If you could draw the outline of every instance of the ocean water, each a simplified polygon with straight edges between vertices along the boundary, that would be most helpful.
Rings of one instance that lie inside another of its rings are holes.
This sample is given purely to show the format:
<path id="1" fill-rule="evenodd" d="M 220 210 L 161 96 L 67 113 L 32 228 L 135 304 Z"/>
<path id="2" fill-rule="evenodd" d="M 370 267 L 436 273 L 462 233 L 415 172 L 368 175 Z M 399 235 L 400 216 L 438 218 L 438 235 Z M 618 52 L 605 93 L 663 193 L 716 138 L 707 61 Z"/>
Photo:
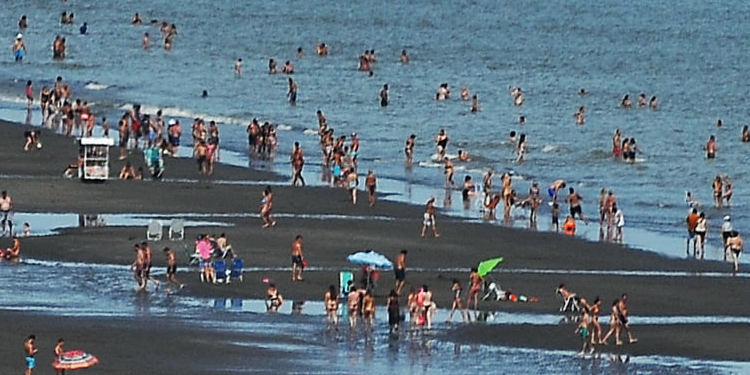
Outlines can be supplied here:
<path id="1" fill-rule="evenodd" d="M 477 201 L 465 212 L 457 192 L 444 192 L 442 169 L 432 163 L 435 133 L 443 127 L 450 134 L 449 155 L 467 149 L 474 161 L 457 166 L 457 181 L 467 174 L 477 181 L 488 167 L 517 174 L 516 190 L 524 196 L 532 179 L 544 186 L 562 177 L 585 197 L 584 212 L 595 218 L 597 194 L 602 187 L 614 189 L 628 226 L 676 237 L 684 235 L 685 191 L 690 189 L 704 205 L 710 224 L 709 239 L 717 243 L 721 216 L 732 214 L 735 227 L 747 232 L 750 175 L 744 167 L 750 159 L 747 145 L 739 142 L 741 126 L 747 122 L 745 79 L 748 29 L 740 27 L 750 11 L 746 2 L 617 3 L 548 1 L 544 2 L 487 1 L 453 2 L 442 1 L 384 2 L 350 5 L 316 0 L 285 5 L 272 2 L 193 1 L 180 5 L 137 0 L 126 2 L 12 2 L 0 11 L 6 21 L 2 33 L 10 44 L 17 30 L 14 20 L 26 13 L 30 26 L 24 35 L 29 51 L 23 64 L 15 64 L 10 53 L 0 61 L 0 106 L 13 109 L 22 104 L 22 83 L 31 78 L 37 90 L 60 74 L 73 85 L 74 95 L 95 103 L 96 111 L 113 119 L 132 103 L 141 103 L 147 113 L 162 107 L 167 115 L 187 119 L 199 116 L 221 122 L 222 148 L 237 152 L 247 164 L 245 126 L 253 117 L 279 124 L 281 144 L 275 161 L 256 164 L 286 174 L 292 142 L 302 142 L 308 159 L 307 181 L 321 182 L 314 165 L 319 163 L 315 111 L 321 108 L 338 135 L 357 132 L 361 138 L 360 167 L 408 187 L 394 190 L 418 204 L 431 195 L 454 198 L 443 210 L 477 218 Z M 625 137 L 635 137 L 644 152 L 635 164 L 625 164 L 610 157 L 611 137 L 617 127 Z M 286 103 L 286 76 L 266 74 L 268 58 L 293 61 L 296 67 L 294 78 L 300 86 L 297 106 Z M 720 210 L 711 208 L 711 180 L 718 174 L 728 174 L 734 181 L 733 208 Z M 146 22 L 155 19 L 177 24 L 178 32 L 173 51 L 163 51 L 156 27 L 129 25 L 133 12 L 140 12 Z M 617 108 L 621 98 L 627 92 L 634 100 L 640 92 L 660 98 L 659 110 Z M 515 164 L 513 147 L 505 140 L 511 130 L 527 134 L 529 147 L 525 163 Z M 358 56 L 364 49 L 375 49 L 379 59 L 372 78 L 356 70 Z M 410 133 L 418 135 L 414 168 L 403 168 L 403 142 Z M 52 61 L 50 47 L 56 34 L 67 37 L 69 56 L 65 61 Z M 462 86 L 479 95 L 482 111 L 473 115 L 457 93 Z M 711 133 L 718 137 L 718 159 L 706 161 L 702 148 Z M 455 98 L 444 102 L 433 101 L 435 90 L 441 82 L 449 82 Z M 507 88 L 520 85 L 526 92 L 525 105 L 514 108 Z M 391 87 L 391 103 L 386 109 L 378 105 L 378 91 L 385 82 Z M 585 126 L 575 126 L 572 113 L 581 104 L 588 108 Z M 75 26 L 61 26 L 58 21 L 62 10 L 76 13 Z M 330 56 L 316 57 L 313 46 L 321 41 L 330 45 Z M 144 52 L 139 41 L 144 32 L 152 34 L 153 49 Z M 399 52 L 405 48 L 411 53 L 411 65 L 398 64 Z M 243 57 L 244 77 L 234 77 L 233 62 Z M 89 23 L 89 35 L 78 35 L 78 24 Z M 296 47 L 302 47 L 306 56 L 296 59 Z M 527 125 L 517 125 L 519 115 L 527 116 Z M 720 117 L 726 125 L 717 129 L 714 124 Z M 577 96 L 578 88 L 585 88 L 589 95 Z M 208 98 L 199 97 L 203 89 L 209 92 Z M 414 185 L 422 194 L 410 194 Z"/>

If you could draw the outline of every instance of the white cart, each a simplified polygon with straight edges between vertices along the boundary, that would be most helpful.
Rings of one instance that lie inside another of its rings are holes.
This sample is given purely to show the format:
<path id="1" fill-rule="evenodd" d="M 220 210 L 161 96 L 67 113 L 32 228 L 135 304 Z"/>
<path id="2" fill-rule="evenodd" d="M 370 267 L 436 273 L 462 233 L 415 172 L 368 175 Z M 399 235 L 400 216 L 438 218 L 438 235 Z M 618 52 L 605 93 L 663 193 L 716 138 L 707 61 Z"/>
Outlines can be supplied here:
<path id="1" fill-rule="evenodd" d="M 108 179 L 109 175 L 109 148 L 114 145 L 114 140 L 106 137 L 82 137 L 79 142 L 79 155 L 80 159 L 79 176 L 83 181 L 103 181 Z"/>

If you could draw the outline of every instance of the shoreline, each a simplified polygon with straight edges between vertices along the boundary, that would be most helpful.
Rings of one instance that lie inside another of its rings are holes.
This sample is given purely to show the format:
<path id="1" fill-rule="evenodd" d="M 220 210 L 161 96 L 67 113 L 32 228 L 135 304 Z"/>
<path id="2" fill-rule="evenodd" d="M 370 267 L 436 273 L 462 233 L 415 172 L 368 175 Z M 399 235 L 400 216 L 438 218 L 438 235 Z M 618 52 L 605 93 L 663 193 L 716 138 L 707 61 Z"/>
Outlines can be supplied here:
<path id="1" fill-rule="evenodd" d="M 500 255 L 507 260 L 500 266 L 511 269 L 650 270 L 654 271 L 727 272 L 730 265 L 714 261 L 701 262 L 673 258 L 609 243 L 598 243 L 547 232 L 535 232 L 466 221 L 442 215 L 437 216 L 441 238 L 420 238 L 422 207 L 380 200 L 373 209 L 362 203 L 352 206 L 344 189 L 275 186 L 275 212 L 299 215 L 334 214 L 339 218 L 280 218 L 278 227 L 262 230 L 259 219 L 244 217 L 223 217 L 217 220 L 230 223 L 229 227 L 188 227 L 183 242 L 153 242 L 155 275 L 161 275 L 164 259 L 160 251 L 163 246 L 174 247 L 181 265 L 186 261 L 182 246 L 191 247 L 192 240 L 199 233 L 225 233 L 247 266 L 289 267 L 289 246 L 297 233 L 305 235 L 305 253 L 310 265 L 345 270 L 357 270 L 344 259 L 350 252 L 373 248 L 391 258 L 402 249 L 409 249 L 407 267 L 434 269 L 442 267 L 473 267 L 481 260 Z M 0 131 L 7 135 L 0 142 L 0 154 L 7 162 L 0 165 L 0 174 L 17 176 L 0 180 L 13 198 L 17 209 L 23 212 L 157 213 L 167 216 L 177 213 L 198 212 L 210 218 L 212 213 L 256 212 L 262 185 L 215 184 L 208 180 L 195 183 L 110 180 L 103 184 L 86 184 L 57 177 L 55 163 L 63 163 L 78 151 L 65 136 L 44 136 L 44 150 L 24 153 L 19 144 L 25 127 L 0 121 Z M 481 310 L 551 313 L 560 306 L 553 290 L 561 281 L 589 299 L 598 294 L 605 302 L 625 292 L 631 296 L 630 309 L 634 315 L 749 315 L 750 301 L 725 302 L 737 299 L 733 292 L 744 287 L 747 278 L 657 277 L 641 276 L 497 273 L 491 277 L 513 292 L 540 297 L 537 304 L 513 304 L 506 302 L 487 302 L 480 304 Z M 56 235 L 23 239 L 22 255 L 34 259 L 127 265 L 132 263 L 132 243 L 144 240 L 146 219 L 141 226 L 76 228 L 62 230 Z M 290 299 L 319 300 L 329 284 L 337 284 L 337 271 L 308 272 L 303 283 L 291 283 L 286 271 L 248 272 L 244 283 L 217 286 L 199 283 L 194 272 L 179 272 L 177 277 L 187 283 L 186 295 L 198 297 L 263 298 L 265 287 L 260 280 L 266 276 L 278 281 L 280 290 Z M 450 303 L 450 280 L 457 277 L 465 286 L 468 273 L 436 271 L 414 272 L 407 269 L 407 288 L 427 283 L 434 291 L 437 304 L 444 307 Z M 270 173 L 217 164 L 215 177 L 238 181 L 268 178 Z M 471 323 L 454 329 L 468 332 L 472 342 L 493 344 L 490 338 L 495 330 L 513 330 L 512 326 L 488 329 Z M 198 174 L 191 159 L 167 159 L 167 170 L 179 178 L 194 178 Z M 393 280 L 393 272 L 383 271 L 376 294 L 379 307 Z M 646 351 L 638 353 L 667 354 L 679 351 L 677 343 L 665 342 Z M 559 336 L 559 348 L 575 350 L 578 344 L 575 335 Z M 504 344 L 547 348 L 536 341 L 524 341 L 526 334 Z M 724 359 L 713 352 L 704 353 L 698 348 L 688 353 L 699 358 Z M 352 220 L 349 216 L 388 216 L 394 220 Z M 712 324 L 717 335 L 734 330 L 733 326 Z M 744 339 L 731 336 L 724 343 L 740 346 Z M 679 332 L 679 326 L 662 325 L 663 332 Z M 47 178 L 23 178 L 19 175 L 42 175 Z M 547 338 L 550 331 L 542 330 L 537 337 Z M 120 161 L 113 161 L 113 169 L 119 169 Z M 35 314 L 20 314 L 32 319 Z"/>

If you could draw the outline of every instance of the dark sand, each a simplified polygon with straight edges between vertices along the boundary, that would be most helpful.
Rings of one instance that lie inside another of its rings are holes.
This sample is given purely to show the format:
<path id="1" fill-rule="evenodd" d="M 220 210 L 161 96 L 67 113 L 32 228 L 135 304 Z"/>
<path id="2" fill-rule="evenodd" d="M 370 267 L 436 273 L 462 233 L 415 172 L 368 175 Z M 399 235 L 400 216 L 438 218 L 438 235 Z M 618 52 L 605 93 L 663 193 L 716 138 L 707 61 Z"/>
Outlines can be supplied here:
<path id="1" fill-rule="evenodd" d="M 61 179 L 62 169 L 75 158 L 77 148 L 71 139 L 45 133 L 43 150 L 23 153 L 22 127 L 0 122 L 0 176 L 0 189 L 9 190 L 19 212 L 136 213 L 174 214 L 179 213 L 206 213 L 204 220 L 229 222 L 231 227 L 187 228 L 185 242 L 154 242 L 156 274 L 160 275 L 164 260 L 160 249 L 171 245 L 184 263 L 183 247 L 190 248 L 197 233 L 226 233 L 248 267 L 289 267 L 289 247 L 296 234 L 304 234 L 306 259 L 311 267 L 325 267 L 324 271 L 307 272 L 303 283 L 291 283 L 288 271 L 248 272 L 244 282 L 220 286 L 200 284 L 196 272 L 178 274 L 189 286 L 180 293 L 209 297 L 262 298 L 266 287 L 259 281 L 265 276 L 274 279 L 287 299 L 319 300 L 329 284 L 337 284 L 337 271 L 358 269 L 344 260 L 352 251 L 373 248 L 392 258 L 402 249 L 409 249 L 408 268 L 425 268 L 424 272 L 407 271 L 407 287 L 428 284 L 435 291 L 438 305 L 448 307 L 450 280 L 457 277 L 466 286 L 468 272 L 441 271 L 437 268 L 468 268 L 489 257 L 505 256 L 504 269 L 529 269 L 729 271 L 729 264 L 668 258 L 652 253 L 609 244 L 588 242 L 551 233 L 537 233 L 482 224 L 466 223 L 438 216 L 439 239 L 419 237 L 422 207 L 381 201 L 373 208 L 367 208 L 366 199 L 355 207 L 350 204 L 344 189 L 275 187 L 275 214 L 331 214 L 349 216 L 386 216 L 393 220 L 341 218 L 277 218 L 277 227 L 263 230 L 257 217 L 212 217 L 211 213 L 257 214 L 262 185 L 215 183 L 219 180 L 280 180 L 277 176 L 244 168 L 217 165 L 215 177 L 199 179 L 193 160 L 168 159 L 166 178 L 195 180 L 190 182 L 112 181 L 100 184 Z M 553 291 L 561 281 L 589 299 L 600 296 L 606 306 L 623 292 L 630 294 L 630 312 L 634 315 L 750 315 L 750 301 L 740 296 L 748 283 L 747 278 L 665 277 L 598 275 L 569 275 L 564 272 L 555 274 L 495 273 L 491 276 L 512 291 L 541 298 L 536 304 L 482 303 L 481 309 L 554 313 L 560 304 Z M 28 238 L 23 240 L 23 256 L 30 258 L 130 265 L 133 258 L 132 245 L 145 239 L 146 218 L 142 226 L 63 229 L 57 236 Z M 639 354 L 670 354 L 702 358 L 750 360 L 750 356 L 739 351 L 718 351 L 718 346 L 741 348 L 746 342 L 746 325 L 693 325 L 633 327 L 642 341 L 632 348 Z M 457 327 L 444 337 L 469 342 L 577 350 L 580 342 L 572 332 L 575 326 L 547 327 L 469 325 Z M 5 342 L 20 346 L 28 330 L 47 331 L 45 336 L 60 336 L 46 318 L 30 314 L 16 314 L 29 325 L 22 330 L 7 332 Z M 86 326 L 97 319 L 78 319 L 85 343 L 95 336 L 115 335 L 126 329 L 127 322 L 118 318 L 99 326 Z M 385 296 L 393 281 L 392 272 L 383 272 L 376 295 Z M 165 334 L 190 335 L 183 326 L 163 326 Z M 161 355 L 180 357 L 175 349 Z M 112 173 L 117 174 L 120 164 L 114 162 Z M 137 333 L 122 341 L 138 340 Z M 493 341 L 497 335 L 508 341 Z"/>

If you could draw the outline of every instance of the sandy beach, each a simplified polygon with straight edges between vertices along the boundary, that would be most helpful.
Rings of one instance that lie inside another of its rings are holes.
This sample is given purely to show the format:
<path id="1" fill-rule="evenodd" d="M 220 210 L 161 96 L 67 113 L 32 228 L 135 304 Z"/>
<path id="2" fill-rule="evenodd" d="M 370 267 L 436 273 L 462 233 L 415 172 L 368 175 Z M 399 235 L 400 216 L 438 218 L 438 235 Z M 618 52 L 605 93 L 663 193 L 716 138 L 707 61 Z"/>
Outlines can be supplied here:
<path id="1" fill-rule="evenodd" d="M 262 299 L 266 290 L 262 278 L 274 279 L 287 300 L 321 300 L 328 285 L 337 283 L 338 271 L 359 269 L 344 259 L 356 250 L 375 249 L 392 258 L 402 249 L 408 249 L 406 289 L 424 284 L 430 286 L 440 307 L 450 306 L 450 279 L 457 278 L 467 287 L 468 269 L 487 257 L 503 256 L 506 260 L 491 278 L 513 292 L 538 297 L 539 303 L 481 302 L 480 310 L 555 314 L 561 302 L 553 292 L 561 281 L 590 300 L 599 295 L 605 306 L 622 293 L 630 294 L 629 311 L 636 316 L 750 316 L 750 303 L 736 294 L 748 284 L 745 277 L 725 277 L 729 264 L 668 258 L 652 253 L 611 244 L 590 242 L 551 233 L 538 233 L 438 217 L 441 238 L 419 238 L 422 207 L 381 201 L 371 209 L 361 202 L 353 207 L 343 189 L 295 188 L 274 184 L 277 227 L 263 230 L 256 214 L 263 181 L 286 182 L 285 178 L 251 169 L 219 165 L 213 178 L 199 178 L 192 159 L 167 159 L 166 182 L 110 180 L 102 184 L 88 184 L 61 178 L 61 170 L 75 157 L 77 147 L 70 138 L 44 133 L 42 150 L 22 152 L 23 126 L 0 122 L 0 159 L 1 187 L 12 195 L 17 212 L 156 214 L 165 219 L 192 213 L 202 220 L 221 222 L 223 226 L 187 227 L 185 241 L 159 241 L 151 244 L 155 251 L 155 276 L 162 279 L 165 260 L 160 250 L 166 245 L 176 250 L 181 264 L 186 264 L 185 248 L 191 249 L 193 239 L 200 233 L 225 233 L 249 270 L 243 283 L 224 285 L 200 284 L 197 272 L 184 267 L 177 277 L 188 285 L 179 294 L 193 297 Z M 153 364 L 169 359 L 149 373 L 212 373 L 188 354 L 198 331 L 154 317 L 140 320 L 56 317 L 4 311 L 0 318 L 19 322 L 3 332 L 0 357 L 15 357 L 27 332 L 33 332 L 47 340 L 59 336 L 88 347 L 100 347 L 99 356 L 106 359 L 99 368 L 107 373 L 129 373 L 133 354 Z M 641 342 L 612 350 L 634 355 L 670 355 L 709 359 L 748 361 L 750 357 L 742 349 L 750 324 L 665 324 L 632 326 Z M 144 240 L 147 218 L 140 227 L 63 228 L 55 235 L 23 239 L 23 257 L 44 260 L 129 265 L 133 258 L 132 244 Z M 573 325 L 496 325 L 473 324 L 452 326 L 440 338 L 463 343 L 574 350 L 580 347 Z M 296 234 L 304 234 L 304 249 L 310 268 L 303 283 L 289 281 L 289 247 Z M 211 355 L 227 359 L 230 366 L 243 367 L 241 362 L 231 362 L 238 349 L 230 344 L 211 345 Z M 391 272 L 383 272 L 376 291 L 378 305 L 383 306 L 394 279 Z M 0 372 L 11 372 L 19 367 L 12 361 L 3 361 Z M 600 324 L 607 326 L 607 314 L 604 306 Z M 40 362 L 51 361 L 48 351 L 40 355 Z M 648 273 L 657 271 L 674 272 L 675 276 Z M 123 162 L 113 161 L 113 175 Z M 250 357 L 262 357 L 267 353 L 251 352 Z M 567 270 L 588 270 L 588 275 Z M 119 337 L 111 344 L 108 337 Z M 8 238 L 0 241 L 6 247 Z"/>

